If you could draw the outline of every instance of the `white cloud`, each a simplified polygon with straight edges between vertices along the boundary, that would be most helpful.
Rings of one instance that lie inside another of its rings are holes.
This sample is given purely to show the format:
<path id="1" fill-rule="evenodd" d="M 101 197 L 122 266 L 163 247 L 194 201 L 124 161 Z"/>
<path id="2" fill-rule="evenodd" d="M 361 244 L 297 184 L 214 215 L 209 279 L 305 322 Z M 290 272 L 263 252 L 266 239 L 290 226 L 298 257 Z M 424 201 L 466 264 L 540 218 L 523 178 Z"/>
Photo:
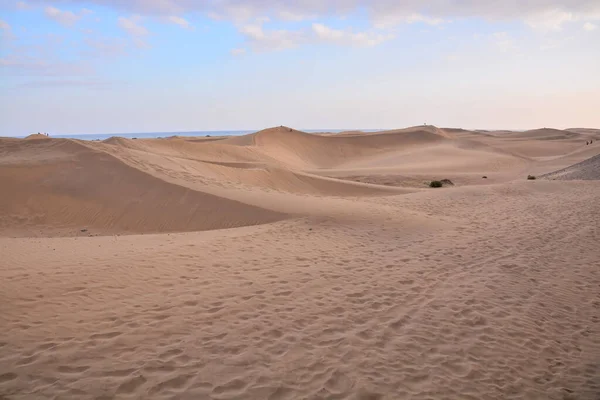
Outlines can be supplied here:
<path id="1" fill-rule="evenodd" d="M 165 19 L 169 22 L 178 25 L 183 28 L 189 30 L 193 29 L 193 27 L 190 23 L 190 22 L 183 18 L 178 16 L 169 16 Z"/>
<path id="2" fill-rule="evenodd" d="M 142 17 L 138 15 L 134 15 L 129 18 L 123 17 L 119 17 L 117 22 L 118 22 L 119 27 L 125 31 L 131 36 L 134 46 L 141 49 L 145 49 L 150 48 L 150 45 L 146 42 L 145 38 L 150 32 L 142 24 L 141 26 Z"/>
<path id="3" fill-rule="evenodd" d="M 417 14 L 415 13 L 405 17 L 405 21 L 408 23 L 416 23 L 420 22 L 431 25 L 438 25 L 446 21 L 442 18 L 428 17 L 421 14 Z"/>
<path id="4" fill-rule="evenodd" d="M 16 8 L 19 10 L 27 10 L 31 9 L 31 6 L 23 1 L 18 1 L 16 4 Z"/>
<path id="5" fill-rule="evenodd" d="M 243 34 L 253 47 L 258 50 L 281 50 L 294 47 L 307 40 L 303 31 L 280 30 L 267 30 L 263 29 L 262 23 L 243 25 L 239 30 L 241 34 Z"/>
<path id="6" fill-rule="evenodd" d="M 231 54 L 234 56 L 240 56 L 246 53 L 246 49 L 244 48 L 235 48 L 231 50 Z"/>
<path id="7" fill-rule="evenodd" d="M 336 41 L 343 40 L 345 35 L 343 31 L 330 28 L 322 24 L 314 23 L 312 26 L 313 30 L 320 39 L 327 40 Z"/>
<path id="8" fill-rule="evenodd" d="M 47 6 L 44 10 L 45 15 L 49 18 L 55 21 L 64 26 L 69 27 L 74 25 L 81 17 L 81 15 L 77 15 L 70 11 L 63 11 L 57 8 L 51 6 Z"/>
<path id="9" fill-rule="evenodd" d="M 323 24 L 317 23 L 313 23 L 312 26 L 313 31 L 319 40 L 329 42 L 346 45 L 363 46 L 374 46 L 393 38 L 393 35 L 384 33 L 364 32 L 355 32 L 347 30 L 340 30 L 331 28 Z"/>
<path id="10" fill-rule="evenodd" d="M 307 19 L 311 19 L 315 18 L 314 15 L 309 15 L 297 13 L 291 11 L 285 10 L 283 10 L 278 13 L 278 17 L 286 21 L 302 21 Z"/>
<path id="11" fill-rule="evenodd" d="M 528 17 L 525 21 L 528 25 L 534 29 L 545 32 L 552 31 L 560 31 L 565 23 L 574 21 L 578 19 L 573 13 L 559 9 L 551 9 Z"/>
<path id="12" fill-rule="evenodd" d="M 332 15 L 336 16 L 347 15 L 359 9 L 364 9 L 375 18 L 387 15 L 408 17 L 412 15 L 424 15 L 428 18 L 476 17 L 497 19 L 502 18 L 519 19 L 558 8 L 581 17 L 600 12 L 600 3 L 596 0 L 547 0 L 503 1 L 500 5 L 497 0 L 431 0 L 424 6 L 423 0 L 404 0 L 400 1 L 384 0 L 334 0 L 330 1 L 302 0 L 291 1 L 271 0 L 108 0 L 53 0 L 53 4 L 95 4 L 145 15 L 180 15 L 186 12 L 211 12 L 231 18 L 234 16 L 251 19 L 261 15 L 270 15 L 275 16 L 285 13 L 298 16 L 315 15 Z M 31 3 L 47 3 L 47 0 L 26 0 Z"/>
<path id="13" fill-rule="evenodd" d="M 313 23 L 310 30 L 299 30 L 267 29 L 263 27 L 263 23 L 268 22 L 268 18 L 259 18 L 256 23 L 243 25 L 239 29 L 240 33 L 245 36 L 250 45 L 256 50 L 261 51 L 266 51 L 281 50 L 295 47 L 302 44 L 314 42 L 326 42 L 343 45 L 369 47 L 377 45 L 394 37 L 392 34 L 380 31 L 373 31 L 355 32 L 351 30 L 338 30 L 319 23 Z"/>
<path id="14" fill-rule="evenodd" d="M 562 31 L 565 25 L 576 22 L 585 22 L 583 26 L 584 30 L 593 30 L 596 25 L 592 21 L 600 21 L 600 7 L 590 9 L 590 12 L 580 12 L 570 11 L 564 8 L 553 8 L 530 15 L 524 20 L 530 27 L 541 32 L 555 32 Z"/>
<path id="15" fill-rule="evenodd" d="M 217 19 L 233 21 L 237 25 L 241 25 L 261 16 L 267 15 L 274 19 L 292 21 L 330 17 L 342 17 L 364 10 L 369 17 L 374 26 L 391 27 L 398 24 L 419 22 L 434 25 L 456 18 L 479 18 L 491 20 L 521 20 L 538 30 L 547 31 L 560 30 L 565 23 L 577 21 L 587 22 L 600 21 L 600 0 L 537 0 L 515 1 L 479 0 L 431 0 L 424 7 L 423 0 L 334 0 L 330 1 L 302 0 L 291 1 L 269 0 L 86 0 L 54 0 L 53 4 L 95 4 L 146 16 L 166 17 L 188 13 L 199 12 Z M 26 0 L 30 3 L 44 4 L 48 0 Z"/>
<path id="16" fill-rule="evenodd" d="M 6 22 L 0 19 L 0 47 L 2 47 L 3 43 L 4 42 L 8 42 L 13 40 L 17 38 L 16 37 L 13 32 L 12 27 Z"/>
<path id="17" fill-rule="evenodd" d="M 375 26 L 379 28 L 388 28 L 396 26 L 403 23 L 413 24 L 414 23 L 424 23 L 430 25 L 438 25 L 446 21 L 444 19 L 437 17 L 429 17 L 418 13 L 406 14 L 408 15 L 400 14 L 392 14 L 388 14 L 376 15 L 374 22 Z"/>
<path id="18" fill-rule="evenodd" d="M 583 29 L 589 32 L 596 30 L 598 26 L 590 22 L 586 22 L 583 26 Z"/>
<path id="19" fill-rule="evenodd" d="M 121 17 L 118 18 L 118 23 L 119 27 L 126 31 L 128 33 L 133 36 L 143 36 L 148 35 L 149 31 L 142 25 L 140 23 L 142 19 L 139 15 L 135 15 L 129 18 Z"/>
<path id="20" fill-rule="evenodd" d="M 509 52 L 516 49 L 516 45 L 512 37 L 506 32 L 498 32 L 493 34 L 493 36 L 496 46 L 503 52 Z"/>

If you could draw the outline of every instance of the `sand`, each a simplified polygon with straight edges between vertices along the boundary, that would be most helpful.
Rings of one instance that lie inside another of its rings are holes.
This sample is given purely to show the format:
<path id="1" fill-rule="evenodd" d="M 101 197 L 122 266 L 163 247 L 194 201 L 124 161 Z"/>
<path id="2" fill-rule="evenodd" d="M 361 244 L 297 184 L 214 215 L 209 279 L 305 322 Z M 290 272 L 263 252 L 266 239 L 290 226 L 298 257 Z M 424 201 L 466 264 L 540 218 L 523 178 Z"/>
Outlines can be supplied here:
<path id="1" fill-rule="evenodd" d="M 282 126 L 236 138 L 111 139 L 104 141 L 0 139 L 0 398 L 11 399 L 600 399 L 600 166 L 600 131 L 580 128 L 564 131 L 544 129 L 526 132 L 484 132 L 426 126 L 376 133 L 309 134 Z M 428 189 L 429 180 L 450 178 L 455 186 Z"/>
<path id="2" fill-rule="evenodd" d="M 542 175 L 543 178 L 558 180 L 598 180 L 598 171 L 600 171 L 600 154 L 575 164 L 557 171 Z"/>

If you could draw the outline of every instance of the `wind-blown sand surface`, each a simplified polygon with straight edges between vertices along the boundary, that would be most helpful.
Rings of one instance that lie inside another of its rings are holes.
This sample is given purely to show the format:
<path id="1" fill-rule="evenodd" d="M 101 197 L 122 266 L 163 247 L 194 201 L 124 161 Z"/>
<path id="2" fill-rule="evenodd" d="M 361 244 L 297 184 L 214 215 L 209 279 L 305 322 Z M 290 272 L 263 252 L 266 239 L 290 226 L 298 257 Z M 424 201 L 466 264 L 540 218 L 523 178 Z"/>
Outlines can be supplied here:
<path id="1" fill-rule="evenodd" d="M 103 142 L 40 138 L 0 140 L 0 399 L 600 399 L 600 131 L 588 129 L 487 132 L 425 126 L 377 133 L 310 134 L 283 127 L 231 138 L 109 139 Z M 455 186 L 433 189 L 426 187 L 430 180 L 450 178 Z M 548 179 L 525 180 L 529 173 Z M 551 180 L 564 175 L 570 180 Z"/>

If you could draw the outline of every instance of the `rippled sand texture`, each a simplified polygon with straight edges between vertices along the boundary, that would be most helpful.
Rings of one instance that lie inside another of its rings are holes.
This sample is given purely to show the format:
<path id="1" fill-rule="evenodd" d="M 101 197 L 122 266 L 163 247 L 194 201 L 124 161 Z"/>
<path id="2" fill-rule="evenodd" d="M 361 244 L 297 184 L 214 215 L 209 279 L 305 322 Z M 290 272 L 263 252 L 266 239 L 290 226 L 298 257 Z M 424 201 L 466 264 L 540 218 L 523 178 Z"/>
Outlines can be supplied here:
<path id="1" fill-rule="evenodd" d="M 573 166 L 600 153 L 600 143 L 586 146 L 584 141 L 598 132 L 542 130 L 509 134 L 420 127 L 377 134 L 310 135 L 280 127 L 244 137 L 211 140 L 190 138 L 139 140 L 109 139 L 107 143 L 35 138 L 28 140 L 0 139 L 0 395 L 9 399 L 599 399 L 600 391 L 600 184 L 597 180 L 525 180 L 528 174 L 540 175 Z M 426 181 L 449 178 L 455 186 L 429 189 Z M 589 179 L 594 164 L 582 163 Z"/>

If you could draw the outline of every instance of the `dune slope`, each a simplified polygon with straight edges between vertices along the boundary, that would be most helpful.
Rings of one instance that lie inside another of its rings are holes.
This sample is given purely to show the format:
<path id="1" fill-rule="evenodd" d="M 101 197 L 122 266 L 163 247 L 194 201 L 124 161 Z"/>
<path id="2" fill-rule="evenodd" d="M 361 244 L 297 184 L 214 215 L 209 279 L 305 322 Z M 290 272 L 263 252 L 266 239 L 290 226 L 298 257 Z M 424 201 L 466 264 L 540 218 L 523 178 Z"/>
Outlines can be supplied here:
<path id="1" fill-rule="evenodd" d="M 575 164 L 557 171 L 551 172 L 543 175 L 540 177 L 555 180 L 600 180 L 600 154 Z"/>
<path id="2" fill-rule="evenodd" d="M 107 153 L 95 151 L 74 141 L 64 140 L 21 142 L 12 148 L 10 158 L 4 158 L 0 170 L 0 184 L 5 193 L 0 199 L 0 229 L 4 231 L 19 231 L 32 234 L 38 228 L 50 228 L 71 234 L 85 228 L 94 233 L 123 232 L 127 233 L 191 231 L 226 228 L 272 222 L 286 217 L 282 214 L 262 209 L 169 183 L 130 167 Z"/>

